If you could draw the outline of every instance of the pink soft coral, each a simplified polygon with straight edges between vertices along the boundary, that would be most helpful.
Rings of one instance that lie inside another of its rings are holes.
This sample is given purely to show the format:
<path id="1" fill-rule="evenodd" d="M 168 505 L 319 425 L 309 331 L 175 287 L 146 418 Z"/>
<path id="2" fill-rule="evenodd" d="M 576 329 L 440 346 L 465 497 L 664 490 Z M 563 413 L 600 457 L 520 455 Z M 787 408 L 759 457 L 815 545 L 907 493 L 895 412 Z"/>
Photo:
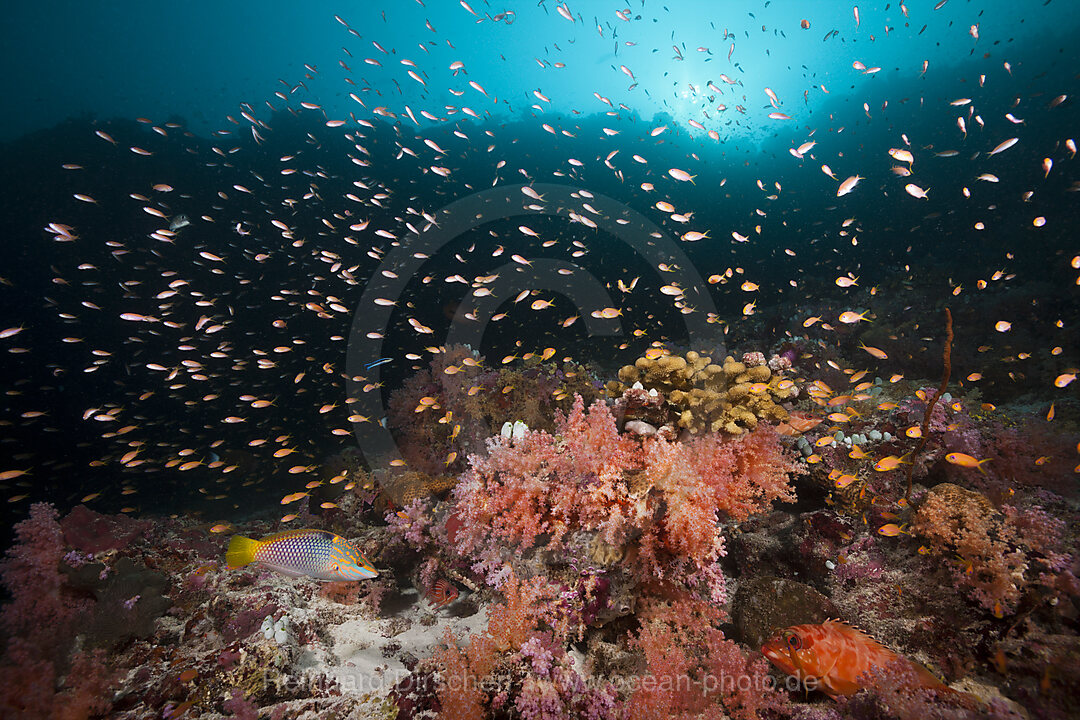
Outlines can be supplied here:
<path id="1" fill-rule="evenodd" d="M 487 456 L 469 456 L 470 467 L 454 491 L 462 527 L 456 534 L 458 549 L 464 553 L 476 552 L 492 534 L 523 549 L 531 548 L 540 534 L 550 533 L 549 545 L 557 547 L 571 527 L 595 529 L 611 521 L 611 512 L 624 492 L 615 487 L 623 471 L 640 465 L 636 442 L 619 436 L 610 412 L 602 402 L 595 403 L 586 414 L 579 396 L 570 415 L 560 426 L 561 441 L 544 431 L 528 431 L 512 443 L 502 438 L 489 439 Z"/>
<path id="2" fill-rule="evenodd" d="M 0 612 L 0 626 L 8 635 L 21 637 L 39 647 L 56 648 L 56 638 L 64 636 L 62 630 L 69 626 L 82 607 L 65 594 L 63 578 L 58 569 L 64 554 L 63 535 L 57 520 L 58 513 L 51 504 L 37 503 L 31 506 L 30 517 L 14 526 L 17 538 L 15 545 L 8 550 L 6 559 L 0 565 L 0 578 L 12 595 L 12 600 Z"/>
<path id="3" fill-rule="evenodd" d="M 574 459 L 576 471 L 583 474 L 592 474 L 603 481 L 618 477 L 626 468 L 634 466 L 638 461 L 636 454 L 638 445 L 634 440 L 619 433 L 613 416 L 605 403 L 599 399 L 585 413 L 582 399 L 577 396 L 569 416 L 560 428 L 566 449 Z"/>
<path id="4" fill-rule="evenodd" d="M 788 477 L 797 467 L 784 452 L 776 432 L 771 426 L 763 424 L 753 431 L 734 438 L 711 433 L 686 443 L 673 443 L 658 439 L 646 440 L 643 476 L 653 486 L 662 491 L 668 508 L 662 522 L 666 545 L 679 556 L 703 566 L 713 562 L 724 552 L 717 522 L 722 517 L 740 520 L 767 509 L 774 500 L 792 501 L 796 498 L 788 482 Z"/>
<path id="5" fill-rule="evenodd" d="M 795 463 L 784 450 L 774 426 L 760 423 L 754 431 L 732 438 L 715 434 L 707 435 L 696 440 L 690 445 L 698 471 L 712 489 L 719 508 L 734 520 L 744 520 L 751 515 L 767 510 L 774 501 L 794 502 L 795 495 L 788 481 L 790 475 L 801 471 L 802 466 Z"/>
<path id="6" fill-rule="evenodd" d="M 549 529 L 551 520 L 548 508 L 550 477 L 557 462 L 557 450 L 552 437 L 540 430 L 527 433 L 512 446 L 500 439 L 490 439 L 487 456 L 472 455 L 469 459 L 470 468 L 462 477 L 454 491 L 457 502 L 456 516 L 460 524 L 455 534 L 455 544 L 462 555 L 480 551 L 492 535 L 525 549 L 532 546 L 537 536 Z"/>
<path id="7" fill-rule="evenodd" d="M 645 654 L 647 674 L 639 679 L 626 704 L 629 720 L 649 720 L 673 717 L 704 720 L 727 717 L 742 720 L 755 720 L 770 710 L 778 710 L 784 702 L 769 673 L 768 664 L 762 656 L 747 657 L 735 642 L 728 639 L 713 625 L 720 620 L 717 609 L 692 601 L 657 604 L 648 609 L 640 632 L 632 642 Z"/>
<path id="8" fill-rule="evenodd" d="M 584 533 L 626 553 L 622 565 L 638 581 L 664 580 L 706 588 L 710 596 L 719 601 L 724 598 L 724 583 L 714 564 L 724 553 L 721 522 L 726 519 L 740 520 L 767 509 L 774 500 L 794 500 L 787 476 L 796 469 L 774 429 L 764 424 L 737 439 L 710 434 L 683 444 L 656 437 L 643 440 L 619 434 L 608 405 L 597 401 L 586 412 L 579 396 L 569 416 L 561 420 L 554 436 L 542 431 L 528 431 L 515 440 L 489 439 L 487 455 L 470 455 L 468 469 L 455 489 L 455 547 L 460 554 L 475 558 L 491 555 L 489 547 L 507 547 L 518 554 L 542 543 L 546 550 L 566 550 L 568 539 Z M 487 573 L 497 568 L 487 566 L 498 558 L 487 557 L 483 563 Z"/>
<path id="9" fill-rule="evenodd" d="M 4 681 L 0 686 L 0 717 L 87 717 L 91 711 L 108 709 L 104 698 L 104 689 L 108 684 L 101 654 L 80 653 L 75 657 L 62 703 L 55 695 L 55 663 L 65 659 L 73 636 L 73 624 L 88 603 L 68 597 L 59 568 L 64 552 L 63 538 L 56 509 L 51 504 L 37 503 L 31 506 L 29 517 L 15 525 L 16 542 L 0 565 L 0 578 L 11 593 L 12 600 L 0 610 L 0 627 L 9 638 L 0 666 Z M 58 707 L 67 709 L 57 715 L 53 711 Z"/>
<path id="10" fill-rule="evenodd" d="M 698 561 L 717 558 L 722 552 L 722 540 L 717 532 L 717 506 L 716 495 L 696 468 L 691 450 L 687 445 L 659 440 L 645 442 L 645 468 L 642 474 L 650 486 L 661 490 L 668 506 L 661 523 L 667 547 L 679 555 Z"/>

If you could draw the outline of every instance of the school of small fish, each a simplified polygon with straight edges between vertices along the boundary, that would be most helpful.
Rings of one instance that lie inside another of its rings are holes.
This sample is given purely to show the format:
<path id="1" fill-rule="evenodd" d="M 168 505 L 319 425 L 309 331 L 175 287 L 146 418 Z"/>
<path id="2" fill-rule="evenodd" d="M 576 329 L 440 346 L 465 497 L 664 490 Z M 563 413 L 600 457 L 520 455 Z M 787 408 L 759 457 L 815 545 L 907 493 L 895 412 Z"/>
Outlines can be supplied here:
<path id="1" fill-rule="evenodd" d="M 989 252 L 954 274 L 969 279 L 920 288 L 932 298 L 1007 291 L 1033 260 L 1074 299 L 1080 282 L 1080 248 L 1056 249 L 1055 208 L 1042 198 L 1077 191 L 1074 101 L 1062 86 L 1034 95 L 1005 55 L 989 53 L 961 97 L 918 93 L 916 80 L 949 82 L 948 71 L 928 59 L 898 66 L 887 58 L 894 34 L 930 54 L 914 27 L 939 21 L 938 8 L 899 6 L 902 16 L 854 6 L 852 27 L 829 28 L 820 44 L 848 59 L 827 90 L 817 69 L 778 70 L 768 51 L 825 20 L 786 18 L 767 8 L 683 26 L 667 7 L 596 9 L 582 2 L 546 2 L 492 15 L 487 7 L 460 0 L 458 29 L 419 21 L 428 7 L 334 15 L 343 45 L 336 69 L 307 65 L 263 101 L 241 102 L 209 139 L 195 137 L 178 122 L 140 118 L 95 129 L 92 152 L 73 152 L 62 165 L 66 200 L 40 226 L 51 265 L 30 291 L 38 308 L 0 328 L 0 351 L 20 364 L 30 356 L 49 386 L 12 375 L 2 423 L 28 437 L 52 437 L 76 417 L 85 448 L 77 464 L 29 451 L 0 455 L 0 489 L 11 504 L 33 498 L 50 475 L 103 468 L 114 479 L 74 499 L 113 501 L 134 513 L 141 482 L 170 476 L 204 499 L 235 504 L 244 488 L 289 475 L 307 484 L 281 498 L 283 506 L 302 501 L 321 485 L 352 482 L 347 476 L 320 477 L 319 459 L 351 439 L 354 425 L 386 421 L 364 411 L 363 395 L 385 391 L 381 370 L 420 368 L 441 351 L 448 326 L 514 327 L 503 365 L 518 359 L 556 362 L 600 327 L 622 331 L 614 346 L 626 359 L 685 337 L 679 321 L 742 337 L 779 315 L 796 318 L 806 333 L 829 343 L 881 324 L 879 286 L 864 278 L 884 259 L 909 288 L 921 282 L 930 261 L 909 246 L 926 233 L 957 244 L 985 243 Z M 1047 389 L 1075 393 L 1076 348 L 1054 338 L 1069 327 L 1061 315 L 989 317 L 973 333 L 999 337 L 980 372 L 1025 353 L 1049 356 L 1054 372 L 1040 381 Z M 480 225 L 436 258 L 421 241 L 461 222 L 445 208 L 458 199 L 501 190 L 507 197 L 476 201 L 485 212 L 511 211 L 509 224 Z M 988 46 L 991 24 L 950 5 L 963 22 L 945 33 L 966 49 Z M 887 375 L 903 359 L 886 332 L 857 345 Z M 386 358 L 358 371 L 345 366 L 348 343 L 379 342 Z M 587 106 L 561 92 L 568 73 L 585 73 L 595 88 Z M 147 175 L 118 191 L 101 170 L 123 164 Z M 591 43 L 606 58 L 595 66 L 579 67 L 567 48 Z M 387 325 L 349 339 L 354 313 L 386 319 Z M 942 223 L 960 211 L 973 219 L 964 238 L 949 239 Z M 494 67 L 544 80 L 541 87 L 509 87 Z M 346 106 L 308 89 L 337 77 Z M 632 229 L 645 239 L 635 258 L 613 239 Z M 1021 327 L 1048 339 L 1045 349 L 1012 341 Z M 11 267 L 0 271 L 2 286 L 23 288 L 29 281 Z M 594 280 L 591 304 L 575 306 L 573 287 Z M 980 472 L 982 460 L 953 452 L 947 462 Z M 896 469 L 906 457 L 870 458 L 879 473 Z M 511 50 L 532 24 L 551 34 Z M 140 235 L 109 232 L 114 215 L 140 229 Z M 190 174 L 171 170 L 163 157 L 188 157 Z M 767 143 L 781 150 L 767 161 L 754 155 Z M 218 180 L 207 188 L 184 181 L 196 175 Z M 891 94 L 884 80 L 904 84 L 904 97 Z M 918 107 L 919 127 L 898 124 Z M 669 39 L 657 47 L 655 24 L 663 24 Z M 797 432 L 822 419 L 792 419 Z M 483 49 L 492 37 L 504 55 Z"/>

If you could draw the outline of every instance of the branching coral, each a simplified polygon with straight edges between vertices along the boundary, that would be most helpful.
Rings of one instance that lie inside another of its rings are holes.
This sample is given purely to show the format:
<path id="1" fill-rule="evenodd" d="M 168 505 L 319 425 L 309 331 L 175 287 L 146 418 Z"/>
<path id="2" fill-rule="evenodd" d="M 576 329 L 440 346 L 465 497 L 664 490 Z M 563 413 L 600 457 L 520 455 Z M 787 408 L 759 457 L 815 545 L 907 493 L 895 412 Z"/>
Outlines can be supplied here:
<path id="1" fill-rule="evenodd" d="M 619 382 L 610 382 L 607 387 L 609 395 L 616 396 L 638 382 L 647 390 L 654 389 L 663 394 L 676 419 L 675 424 L 694 433 L 721 432 L 737 435 L 754 429 L 760 420 L 783 422 L 789 414 L 778 402 L 794 397 L 798 392 L 794 382 L 763 363 L 750 365 L 728 356 L 721 365 L 713 363 L 711 357 L 691 351 L 684 356 L 666 355 L 641 357 L 632 365 L 624 366 L 619 372 Z M 757 355 L 747 354 L 753 361 Z"/>

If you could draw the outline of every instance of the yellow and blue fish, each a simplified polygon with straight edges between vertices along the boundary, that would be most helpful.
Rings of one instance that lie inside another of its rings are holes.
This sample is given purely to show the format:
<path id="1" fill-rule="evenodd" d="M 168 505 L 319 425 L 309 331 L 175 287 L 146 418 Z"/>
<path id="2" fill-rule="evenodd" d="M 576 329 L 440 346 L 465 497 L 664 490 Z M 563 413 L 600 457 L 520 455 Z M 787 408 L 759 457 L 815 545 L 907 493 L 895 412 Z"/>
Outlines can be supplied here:
<path id="1" fill-rule="evenodd" d="M 327 581 L 351 581 L 374 578 L 379 574 L 354 545 L 344 538 L 329 531 L 317 529 L 298 529 L 275 534 L 258 540 L 238 535 L 231 538 L 225 560 L 229 569 L 236 569 L 255 563 L 291 577 L 307 577 Z"/>

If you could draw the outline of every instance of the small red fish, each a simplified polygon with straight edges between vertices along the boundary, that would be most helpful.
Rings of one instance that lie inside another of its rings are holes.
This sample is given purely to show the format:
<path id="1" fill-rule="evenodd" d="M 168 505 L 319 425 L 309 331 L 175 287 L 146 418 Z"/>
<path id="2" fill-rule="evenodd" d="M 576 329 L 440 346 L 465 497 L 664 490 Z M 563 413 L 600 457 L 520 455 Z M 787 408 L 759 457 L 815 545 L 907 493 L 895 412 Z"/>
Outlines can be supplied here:
<path id="1" fill-rule="evenodd" d="M 455 585 L 451 583 L 444 578 L 440 578 L 426 595 L 436 608 L 442 608 L 455 600 L 458 596 L 459 592 Z"/>
<path id="2" fill-rule="evenodd" d="M 796 677 L 810 687 L 820 688 L 833 698 L 852 695 L 861 690 L 858 677 L 875 667 L 884 668 L 898 661 L 910 665 L 923 687 L 954 692 L 922 666 L 890 650 L 860 631 L 840 621 L 828 620 L 824 623 L 791 626 L 781 631 L 767 641 L 760 651 L 780 670 Z"/>
<path id="3" fill-rule="evenodd" d="M 806 432 L 812 429 L 821 423 L 824 420 L 809 413 L 798 411 L 791 412 L 787 422 L 798 432 Z"/>

